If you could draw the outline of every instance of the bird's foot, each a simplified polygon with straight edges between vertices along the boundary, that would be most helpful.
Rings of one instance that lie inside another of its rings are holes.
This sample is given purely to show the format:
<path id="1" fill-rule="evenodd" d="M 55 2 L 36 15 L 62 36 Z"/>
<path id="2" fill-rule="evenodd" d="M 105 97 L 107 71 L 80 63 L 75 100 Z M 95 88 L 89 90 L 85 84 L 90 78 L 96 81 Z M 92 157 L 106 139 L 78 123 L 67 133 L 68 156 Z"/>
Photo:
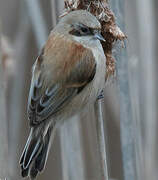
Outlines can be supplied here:
<path id="1" fill-rule="evenodd" d="M 104 91 L 102 90 L 97 98 L 97 100 L 103 99 L 104 97 Z"/>

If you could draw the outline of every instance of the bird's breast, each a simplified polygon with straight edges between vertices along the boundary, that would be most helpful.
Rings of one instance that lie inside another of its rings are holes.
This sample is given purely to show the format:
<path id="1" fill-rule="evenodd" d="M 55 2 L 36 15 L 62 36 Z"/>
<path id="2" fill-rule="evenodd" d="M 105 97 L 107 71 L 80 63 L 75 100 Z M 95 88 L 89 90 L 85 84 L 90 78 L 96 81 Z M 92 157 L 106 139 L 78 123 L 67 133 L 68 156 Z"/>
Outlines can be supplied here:
<path id="1" fill-rule="evenodd" d="M 94 95 L 98 96 L 101 90 L 104 88 L 105 84 L 105 80 L 106 66 L 106 58 L 103 51 L 102 47 L 98 47 L 100 48 L 96 48 L 92 50 L 93 54 L 94 58 L 95 56 L 96 66 L 96 73 L 93 81 L 92 84 L 94 90 L 95 91 L 91 93 L 94 93 Z"/>

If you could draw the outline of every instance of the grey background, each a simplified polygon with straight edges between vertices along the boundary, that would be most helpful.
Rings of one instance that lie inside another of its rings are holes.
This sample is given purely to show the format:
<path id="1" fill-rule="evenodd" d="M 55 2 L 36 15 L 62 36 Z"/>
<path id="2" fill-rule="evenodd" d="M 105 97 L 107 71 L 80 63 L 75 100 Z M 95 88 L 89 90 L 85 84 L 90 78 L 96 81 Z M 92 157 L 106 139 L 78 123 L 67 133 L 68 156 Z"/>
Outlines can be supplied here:
<path id="1" fill-rule="evenodd" d="M 145 0 L 125 0 L 124 6 L 125 12 L 125 30 L 128 37 L 127 44 L 128 60 L 128 76 L 130 97 L 132 106 L 132 120 L 135 127 L 133 131 L 135 139 L 135 145 L 138 179 L 141 180 L 157 180 L 158 174 L 157 175 L 158 159 L 157 152 L 158 148 L 157 143 L 157 129 L 158 125 L 157 120 L 157 108 L 158 96 L 157 75 L 158 39 L 157 32 L 158 30 L 157 17 L 158 2 L 153 0 L 149 1 Z M 4 35 L 8 37 L 12 46 L 14 54 L 16 69 L 10 81 L 7 93 L 7 103 L 9 107 L 8 113 L 9 141 L 9 171 L 10 179 L 14 180 L 21 179 L 20 174 L 20 169 L 18 164 L 19 158 L 28 135 L 29 131 L 26 114 L 27 100 L 31 75 L 31 67 L 39 52 L 34 33 L 27 9 L 23 2 L 19 0 L 0 0 L 0 18 L 2 26 L 2 31 Z M 120 180 L 123 180 L 123 171 L 120 140 L 120 105 L 118 87 L 118 81 L 117 76 L 105 89 L 104 107 L 105 126 L 108 149 L 108 162 L 110 177 Z M 78 158 L 78 154 L 74 155 L 77 157 L 73 168 L 74 174 L 80 173 L 84 175 L 83 179 L 90 180 L 94 180 L 99 179 L 99 169 L 98 154 L 96 146 L 96 133 L 93 108 L 87 109 L 85 113 L 81 115 L 78 121 L 79 131 L 80 150 L 82 161 Z M 64 179 L 62 165 L 63 161 L 63 151 L 66 147 L 61 143 L 62 128 L 58 130 L 49 156 L 47 166 L 44 172 L 40 175 L 38 179 L 52 179 L 59 180 Z M 53 26 L 52 19 L 52 9 L 50 0 L 44 1 L 40 0 L 47 31 L 49 33 Z M 56 1 L 57 7 L 57 16 L 62 12 L 63 0 Z M 67 135 L 71 136 L 71 129 L 74 125 L 74 119 L 69 122 L 70 131 Z M 74 177 L 77 179 L 81 179 L 81 177 Z M 75 141 L 72 137 L 72 144 Z M 116 18 L 120 15 L 116 13 Z M 118 53 L 117 49 L 114 54 Z M 65 143 L 67 142 L 65 135 Z M 84 166 L 83 169 L 79 166 Z M 72 129 L 72 134 L 74 133 Z"/>

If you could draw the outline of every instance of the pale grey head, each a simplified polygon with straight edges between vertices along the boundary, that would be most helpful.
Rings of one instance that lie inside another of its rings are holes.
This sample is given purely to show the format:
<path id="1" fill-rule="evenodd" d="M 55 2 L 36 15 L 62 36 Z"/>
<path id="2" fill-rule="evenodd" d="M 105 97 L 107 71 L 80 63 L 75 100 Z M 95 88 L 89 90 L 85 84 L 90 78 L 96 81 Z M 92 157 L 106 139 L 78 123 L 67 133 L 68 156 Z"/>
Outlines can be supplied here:
<path id="1" fill-rule="evenodd" d="M 68 36 L 69 37 L 71 36 L 72 38 L 80 43 L 85 44 L 83 45 L 87 46 L 91 47 L 95 45 L 95 43 L 99 43 L 99 40 L 105 41 L 101 34 L 101 25 L 97 18 L 87 11 L 85 10 L 77 10 L 69 13 L 61 19 L 59 23 L 54 30 L 55 31 L 59 33 L 61 33 Z"/>

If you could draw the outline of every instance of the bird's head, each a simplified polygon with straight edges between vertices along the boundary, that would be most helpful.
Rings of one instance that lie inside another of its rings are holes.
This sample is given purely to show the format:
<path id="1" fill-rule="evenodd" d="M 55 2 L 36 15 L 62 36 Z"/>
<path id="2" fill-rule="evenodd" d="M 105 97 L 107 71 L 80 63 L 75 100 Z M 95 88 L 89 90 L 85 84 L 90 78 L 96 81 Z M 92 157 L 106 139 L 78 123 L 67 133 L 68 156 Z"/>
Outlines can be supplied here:
<path id="1" fill-rule="evenodd" d="M 96 42 L 97 43 L 100 41 L 98 40 L 105 41 L 101 34 L 101 25 L 97 18 L 87 11 L 85 10 L 77 10 L 71 12 L 62 18 L 56 28 L 56 32 L 61 33 L 84 45 L 88 47 L 96 46 Z"/>

